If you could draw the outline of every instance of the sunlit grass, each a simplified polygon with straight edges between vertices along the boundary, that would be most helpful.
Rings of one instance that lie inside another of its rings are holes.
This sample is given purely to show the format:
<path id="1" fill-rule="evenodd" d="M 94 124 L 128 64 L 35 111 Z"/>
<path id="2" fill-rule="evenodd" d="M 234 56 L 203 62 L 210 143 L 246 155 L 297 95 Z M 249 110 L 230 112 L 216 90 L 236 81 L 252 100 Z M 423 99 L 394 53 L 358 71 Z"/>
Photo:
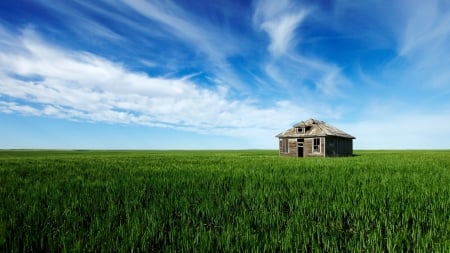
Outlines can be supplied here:
<path id="1" fill-rule="evenodd" d="M 12 252 L 45 251 L 50 252 L 73 251 L 233 251 L 378 252 L 382 251 L 395 252 L 413 251 L 430 252 L 449 252 L 450 245 L 450 151 L 360 151 L 347 158 L 280 158 L 275 151 L 1 151 L 0 159 L 0 251 Z"/>

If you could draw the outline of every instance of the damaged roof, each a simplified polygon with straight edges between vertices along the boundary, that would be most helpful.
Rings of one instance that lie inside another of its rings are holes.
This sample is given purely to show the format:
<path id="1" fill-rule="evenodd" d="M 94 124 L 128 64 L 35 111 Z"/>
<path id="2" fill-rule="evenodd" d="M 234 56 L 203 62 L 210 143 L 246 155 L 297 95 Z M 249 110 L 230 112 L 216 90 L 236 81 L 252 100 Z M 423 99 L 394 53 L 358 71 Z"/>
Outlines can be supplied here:
<path id="1" fill-rule="evenodd" d="M 291 128 L 275 136 L 279 138 L 288 137 L 297 138 L 312 137 L 335 136 L 345 138 L 355 139 L 355 137 L 349 134 L 348 134 L 341 130 L 322 121 L 317 120 L 313 119 L 308 119 L 310 120 L 302 121 L 296 124 Z M 304 131 L 300 130 L 304 127 Z"/>

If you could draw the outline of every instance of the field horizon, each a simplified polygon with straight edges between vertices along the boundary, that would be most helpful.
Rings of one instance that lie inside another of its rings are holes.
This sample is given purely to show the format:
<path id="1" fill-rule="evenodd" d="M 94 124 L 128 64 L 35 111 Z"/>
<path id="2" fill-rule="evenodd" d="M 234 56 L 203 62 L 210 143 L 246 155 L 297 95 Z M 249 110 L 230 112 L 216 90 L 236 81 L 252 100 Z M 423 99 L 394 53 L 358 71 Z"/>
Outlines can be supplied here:
<path id="1" fill-rule="evenodd" d="M 247 148 L 225 149 L 182 149 L 184 148 L 176 149 L 123 149 L 119 148 L 103 149 L 90 149 L 68 148 L 0 148 L 0 152 L 7 151 L 69 151 L 79 152 L 88 151 L 128 151 L 132 152 L 134 151 L 138 152 L 145 151 L 192 151 L 226 151 L 224 152 L 231 151 L 271 151 L 278 152 L 279 150 L 275 148 L 273 149 L 264 148 L 260 149 L 256 148 Z M 450 147 L 448 148 L 420 148 L 422 149 L 414 148 L 382 148 L 360 149 L 354 149 L 353 152 L 360 152 L 381 151 L 379 152 L 388 151 L 406 151 L 404 152 L 411 151 L 450 151 Z"/>

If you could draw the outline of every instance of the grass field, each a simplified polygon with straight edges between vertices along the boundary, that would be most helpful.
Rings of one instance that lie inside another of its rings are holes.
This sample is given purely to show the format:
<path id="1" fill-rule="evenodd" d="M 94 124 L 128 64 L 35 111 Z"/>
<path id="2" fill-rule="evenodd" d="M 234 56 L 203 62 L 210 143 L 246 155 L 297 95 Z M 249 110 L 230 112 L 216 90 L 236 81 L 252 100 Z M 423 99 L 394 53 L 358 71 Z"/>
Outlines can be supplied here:
<path id="1" fill-rule="evenodd" d="M 450 151 L 356 151 L 354 157 L 340 158 L 279 158 L 277 151 L 0 151 L 0 252 L 51 252 L 78 251 L 137 252 L 159 251 L 234 252 L 249 251 L 272 252 L 277 251 L 332 252 L 450 252 Z"/>

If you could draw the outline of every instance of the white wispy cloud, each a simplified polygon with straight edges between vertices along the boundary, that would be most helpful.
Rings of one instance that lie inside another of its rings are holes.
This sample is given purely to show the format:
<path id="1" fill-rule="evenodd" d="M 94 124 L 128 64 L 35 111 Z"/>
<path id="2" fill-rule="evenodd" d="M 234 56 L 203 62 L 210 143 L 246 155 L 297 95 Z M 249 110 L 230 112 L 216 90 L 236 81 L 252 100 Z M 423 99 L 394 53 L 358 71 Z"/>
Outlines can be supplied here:
<path id="1" fill-rule="evenodd" d="M 287 0 L 275 1 L 263 0 L 265 1 L 258 1 L 254 15 L 254 22 L 269 35 L 270 43 L 268 48 L 271 53 L 276 56 L 284 54 L 292 45 L 296 28 L 299 26 L 303 19 L 307 16 L 308 12 L 307 10 L 294 5 Z"/>
<path id="2" fill-rule="evenodd" d="M 399 54 L 403 56 L 408 56 L 425 51 L 447 48 L 450 32 L 450 15 L 447 10 L 441 8 L 440 1 L 428 1 L 426 2 L 418 1 L 413 5 L 409 5 L 405 14 L 405 28 L 399 35 Z"/>
<path id="3" fill-rule="evenodd" d="M 265 65 L 266 74 L 282 89 L 289 91 L 299 97 L 306 99 L 308 97 L 342 97 L 346 94 L 341 90 L 351 87 L 351 82 L 342 72 L 341 68 L 335 64 L 313 57 L 306 57 L 292 52 L 289 56 L 273 58 L 268 61 Z"/>
<path id="4" fill-rule="evenodd" d="M 379 71 L 372 79 L 379 83 L 384 83 L 390 87 L 399 86 L 422 88 L 434 88 L 448 92 L 450 84 L 450 75 L 446 68 L 450 63 L 450 4 L 446 1 L 437 0 L 423 1 L 418 0 L 382 1 L 353 1 L 341 0 L 329 18 L 322 14 L 323 22 L 333 23 L 334 29 L 341 34 L 352 35 L 357 39 L 365 43 L 367 50 L 376 49 L 393 50 L 393 59 L 385 61 L 384 65 L 376 66 Z M 362 24 L 356 23 L 347 17 L 349 13 L 357 13 L 364 18 Z"/>
<path id="5" fill-rule="evenodd" d="M 60 20 L 61 26 L 65 28 L 65 32 L 59 31 L 49 26 L 48 29 L 58 34 L 65 40 L 70 41 L 70 36 L 74 35 L 89 46 L 86 50 L 100 50 L 104 48 L 91 49 L 90 46 L 96 46 L 105 45 L 104 49 L 108 50 L 111 45 L 131 53 L 138 64 L 156 60 L 159 64 L 152 67 L 166 74 L 175 73 L 181 70 L 194 67 L 201 68 L 216 78 L 222 80 L 242 93 L 250 93 L 248 88 L 228 62 L 228 57 L 239 54 L 245 42 L 233 33 L 233 30 L 223 29 L 218 24 L 214 24 L 206 17 L 192 13 L 189 9 L 183 8 L 175 1 L 155 1 L 129 0 L 112 2 L 99 0 L 95 2 L 60 2 L 56 3 L 45 1 L 37 3 L 48 9 L 56 19 Z M 168 47 L 162 53 L 154 49 L 159 47 L 166 42 Z M 134 47 L 143 47 L 136 50 L 129 50 Z M 71 48 L 80 48 L 75 43 Z M 190 50 L 183 50 L 186 46 Z M 110 56 L 115 59 L 115 54 Z M 67 32 L 71 34 L 67 38 Z"/>
<path id="6" fill-rule="evenodd" d="M 125 0 L 124 3 L 137 13 L 151 20 L 159 22 L 171 36 L 177 37 L 183 41 L 187 42 L 190 46 L 194 46 L 197 50 L 206 54 L 213 62 L 222 62 L 231 54 L 235 53 L 239 50 L 236 42 L 233 36 L 230 36 L 211 24 L 207 19 L 203 19 L 191 14 L 171 1 L 153 1 L 131 0 Z"/>
<path id="7" fill-rule="evenodd" d="M 420 81 L 422 85 L 439 89 L 450 90 L 450 74 L 447 67 L 450 65 L 450 14 L 449 10 L 450 6 L 445 7 L 445 3 L 440 0 L 423 2 L 419 1 L 415 4 L 406 9 L 403 17 L 405 25 L 404 29 L 397 34 L 399 60 L 406 61 L 409 69 L 406 71 L 411 74 L 412 80 Z"/>
<path id="8" fill-rule="evenodd" d="M 270 55 L 264 68 L 268 76 L 274 80 L 276 85 L 296 94 L 301 97 L 334 96 L 342 96 L 341 88 L 350 86 L 350 82 L 343 74 L 340 67 L 333 63 L 316 57 L 313 55 L 302 55 L 298 49 L 302 47 L 301 42 L 301 24 L 308 18 L 314 15 L 313 10 L 308 7 L 303 6 L 296 2 L 288 0 L 276 1 L 260 0 L 255 3 L 254 17 L 253 20 L 254 24 L 268 34 L 270 40 L 268 48 Z"/>
<path id="9" fill-rule="evenodd" d="M 69 3 L 67 2 L 61 2 L 43 1 L 38 3 L 46 7 L 50 12 L 58 13 L 60 15 L 55 15 L 52 17 L 57 17 L 60 23 L 65 25 L 66 29 L 71 31 L 76 34 L 81 38 L 85 37 L 84 38 L 88 40 L 95 40 L 95 37 L 99 37 L 104 39 L 117 41 L 119 42 L 125 39 L 119 34 L 103 24 L 93 19 L 77 8 L 81 6 L 76 2 Z M 56 32 L 50 28 L 49 28 L 52 32 Z"/>
<path id="10" fill-rule="evenodd" d="M 153 1 L 131 0 L 125 0 L 123 3 L 137 14 L 159 24 L 159 28 L 165 32 L 165 36 L 169 36 L 177 39 L 186 46 L 193 48 L 194 52 L 198 52 L 204 55 L 203 68 L 208 71 L 216 78 L 237 90 L 246 94 L 250 93 L 249 87 L 241 80 L 241 78 L 229 64 L 228 58 L 241 53 L 242 49 L 246 43 L 244 39 L 231 31 L 210 22 L 207 18 L 192 14 L 187 10 L 182 8 L 174 2 L 170 1 Z M 153 33 L 150 30 L 145 33 Z M 183 63 L 177 62 L 178 65 Z"/>
<path id="11" fill-rule="evenodd" d="M 295 119 L 308 117 L 314 110 L 307 107 L 300 107 L 287 101 L 282 101 L 262 107 L 255 102 L 234 100 L 228 96 L 227 87 L 203 88 L 186 78 L 174 78 L 152 77 L 143 73 L 130 71 L 122 64 L 85 52 L 64 50 L 46 42 L 32 30 L 26 28 L 21 35 L 0 36 L 10 44 L 15 44 L 19 50 L 10 50 L 3 46 L 0 51 L 0 111 L 4 113 L 16 113 L 86 121 L 120 123 L 174 128 L 203 133 L 243 136 L 254 135 L 261 132 L 274 134 L 291 124 L 295 114 Z"/>

